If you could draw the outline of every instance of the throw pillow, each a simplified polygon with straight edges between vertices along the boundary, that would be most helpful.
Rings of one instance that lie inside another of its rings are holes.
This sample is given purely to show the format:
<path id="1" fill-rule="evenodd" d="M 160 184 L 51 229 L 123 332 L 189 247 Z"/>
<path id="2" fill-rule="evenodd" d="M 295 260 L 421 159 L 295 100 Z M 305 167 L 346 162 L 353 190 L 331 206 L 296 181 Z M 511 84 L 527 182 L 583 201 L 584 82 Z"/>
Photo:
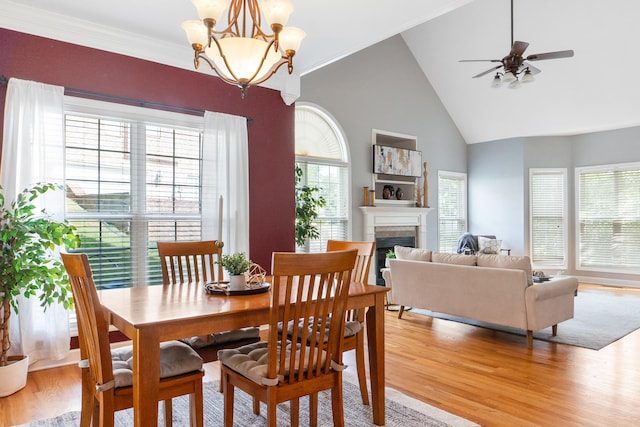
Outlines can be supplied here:
<path id="1" fill-rule="evenodd" d="M 395 245 L 394 250 L 397 259 L 404 260 L 422 261 L 427 262 L 431 262 L 432 258 L 432 251 L 430 250 L 415 248 L 399 246 Z"/>
<path id="2" fill-rule="evenodd" d="M 486 254 L 499 254 L 501 246 L 502 241 L 500 240 L 487 238 L 482 236 L 478 236 L 478 244 L 479 248 L 478 252 Z"/>
<path id="3" fill-rule="evenodd" d="M 475 266 L 477 257 L 476 255 L 467 255 L 451 253 L 444 253 L 432 252 L 432 261 L 436 263 L 454 264 L 458 265 Z"/>

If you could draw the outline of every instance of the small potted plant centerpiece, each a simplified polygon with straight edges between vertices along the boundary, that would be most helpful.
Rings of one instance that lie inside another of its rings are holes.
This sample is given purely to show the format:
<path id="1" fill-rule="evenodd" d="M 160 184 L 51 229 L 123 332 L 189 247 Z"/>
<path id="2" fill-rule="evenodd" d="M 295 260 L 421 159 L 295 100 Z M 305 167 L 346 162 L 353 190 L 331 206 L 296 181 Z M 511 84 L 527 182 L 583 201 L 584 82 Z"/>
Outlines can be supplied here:
<path id="1" fill-rule="evenodd" d="M 247 258 L 245 252 L 237 252 L 230 255 L 222 255 L 219 261 L 215 262 L 220 265 L 230 274 L 229 289 L 232 290 L 242 290 L 246 288 L 247 284 L 245 273 L 248 271 L 252 263 L 250 259 Z"/>
<path id="2" fill-rule="evenodd" d="M 59 222 L 50 218 L 44 210 L 36 207 L 34 200 L 48 191 L 56 189 L 54 184 L 36 184 L 25 189 L 17 195 L 14 201 L 5 200 L 4 191 L 0 185 L 0 340 L 1 344 L 0 359 L 0 397 L 9 395 L 25 386 L 29 361 L 27 356 L 7 356 L 11 345 L 9 334 L 9 319 L 12 310 L 18 314 L 18 296 L 39 298 L 41 306 L 45 308 L 55 302 L 60 303 L 67 309 L 71 309 L 73 305 L 72 291 L 63 265 L 53 250 L 58 247 L 65 246 L 70 249 L 79 246 L 79 239 L 74 232 L 75 228 L 65 221 Z"/>

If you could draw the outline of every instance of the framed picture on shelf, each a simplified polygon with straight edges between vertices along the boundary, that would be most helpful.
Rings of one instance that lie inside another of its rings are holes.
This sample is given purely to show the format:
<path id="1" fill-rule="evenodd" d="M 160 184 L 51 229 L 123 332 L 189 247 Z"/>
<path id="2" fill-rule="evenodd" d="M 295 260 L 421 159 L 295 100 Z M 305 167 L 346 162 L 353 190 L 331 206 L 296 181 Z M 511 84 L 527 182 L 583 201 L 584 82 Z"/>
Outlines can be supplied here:
<path id="1" fill-rule="evenodd" d="M 421 177 L 422 153 L 418 151 L 381 145 L 373 145 L 373 173 L 382 174 L 416 177 Z"/>

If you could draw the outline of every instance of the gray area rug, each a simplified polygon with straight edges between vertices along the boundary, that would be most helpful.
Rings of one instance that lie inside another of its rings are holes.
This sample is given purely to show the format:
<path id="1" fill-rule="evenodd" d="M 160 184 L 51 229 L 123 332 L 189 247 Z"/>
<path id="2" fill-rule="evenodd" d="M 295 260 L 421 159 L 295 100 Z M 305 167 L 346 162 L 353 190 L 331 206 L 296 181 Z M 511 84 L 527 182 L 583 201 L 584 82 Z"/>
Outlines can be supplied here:
<path id="1" fill-rule="evenodd" d="M 560 323 L 558 327 L 558 335 L 553 337 L 551 327 L 538 331 L 534 331 L 534 339 L 572 345 L 597 350 L 601 349 L 634 331 L 640 327 L 640 295 L 620 295 L 604 291 L 592 290 L 580 291 L 575 298 L 574 313 L 574 318 Z M 502 326 L 414 308 L 411 312 L 506 332 L 521 335 L 526 335 L 524 330 Z"/>
<path id="2" fill-rule="evenodd" d="M 386 427 L 477 427 L 479 425 L 411 398 L 392 389 L 387 389 L 386 410 Z M 371 407 L 362 404 L 358 386 L 348 381 L 343 381 L 345 426 L 373 426 Z M 261 416 L 253 415 L 251 397 L 236 388 L 234 415 L 234 426 L 243 427 L 262 427 L 266 425 L 266 407 L 262 405 Z M 210 427 L 223 425 L 223 395 L 218 392 L 218 381 L 204 383 L 204 426 Z M 68 412 L 58 417 L 22 425 L 18 427 L 62 427 L 79 426 L 80 412 Z M 189 426 L 188 398 L 184 396 L 173 400 L 173 426 Z M 318 426 L 333 426 L 330 396 L 330 392 L 320 392 L 319 397 Z M 133 425 L 133 414 L 132 409 L 116 412 L 115 427 L 128 427 Z M 278 426 L 290 426 L 289 404 L 285 403 L 278 406 Z M 300 425 L 308 425 L 308 398 L 302 398 L 300 404 Z M 159 425 L 164 425 L 162 414 L 159 413 Z"/>

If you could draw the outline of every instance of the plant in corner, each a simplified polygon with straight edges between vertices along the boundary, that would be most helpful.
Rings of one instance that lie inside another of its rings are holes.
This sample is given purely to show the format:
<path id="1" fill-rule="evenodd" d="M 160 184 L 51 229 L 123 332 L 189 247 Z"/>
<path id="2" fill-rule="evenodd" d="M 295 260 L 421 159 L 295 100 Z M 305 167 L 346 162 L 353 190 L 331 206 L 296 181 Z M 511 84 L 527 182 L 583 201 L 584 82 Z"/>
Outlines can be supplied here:
<path id="1" fill-rule="evenodd" d="M 9 321 L 11 309 L 18 314 L 18 297 L 22 295 L 27 298 L 35 297 L 39 298 L 41 306 L 45 309 L 54 302 L 58 302 L 68 309 L 73 307 L 72 293 L 63 264 L 56 257 L 53 250 L 61 246 L 72 248 L 79 246 L 79 239 L 74 232 L 75 228 L 65 221 L 61 222 L 55 221 L 48 217 L 44 209 L 38 210 L 33 200 L 58 187 L 52 184 L 40 183 L 26 188 L 16 196 L 14 201 L 5 200 L 4 191 L 0 185 L 0 243 L 1 247 L 0 260 L 0 336 L 1 340 L 0 367 L 6 367 L 8 363 L 8 354 L 11 344 L 9 333 Z"/>
<path id="2" fill-rule="evenodd" d="M 305 185 L 300 185 L 303 174 L 303 170 L 296 164 L 295 171 L 295 185 L 296 207 L 296 216 L 295 241 L 297 246 L 303 246 L 307 238 L 312 239 L 316 239 L 320 237 L 320 233 L 314 223 L 318 216 L 318 208 L 326 206 L 326 200 L 321 195 L 317 194 L 321 190 L 317 187 L 312 187 Z"/>

